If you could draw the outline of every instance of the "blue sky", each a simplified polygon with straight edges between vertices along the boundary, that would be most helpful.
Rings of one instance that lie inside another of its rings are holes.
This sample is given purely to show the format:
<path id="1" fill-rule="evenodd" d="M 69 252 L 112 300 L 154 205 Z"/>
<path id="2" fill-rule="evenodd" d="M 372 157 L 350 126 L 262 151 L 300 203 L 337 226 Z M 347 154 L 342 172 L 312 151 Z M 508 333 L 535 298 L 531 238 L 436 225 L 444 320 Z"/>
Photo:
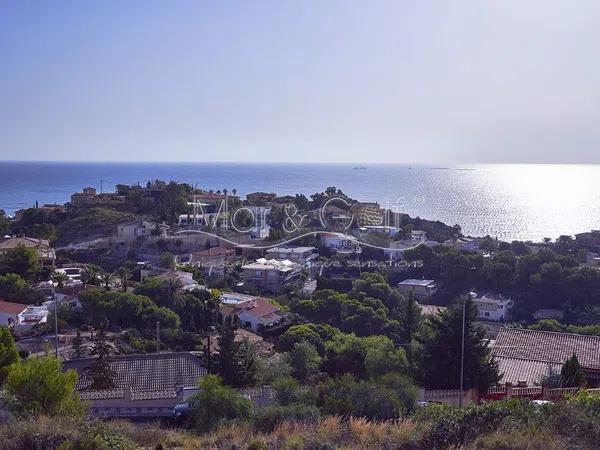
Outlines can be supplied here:
<path id="1" fill-rule="evenodd" d="M 0 160 L 248 161 L 358 161 L 446 163 L 493 162 L 547 162 L 600 163 L 600 58 L 600 1 L 513 0 L 493 1 L 318 0 L 288 1 L 15 1 L 0 1 Z"/>

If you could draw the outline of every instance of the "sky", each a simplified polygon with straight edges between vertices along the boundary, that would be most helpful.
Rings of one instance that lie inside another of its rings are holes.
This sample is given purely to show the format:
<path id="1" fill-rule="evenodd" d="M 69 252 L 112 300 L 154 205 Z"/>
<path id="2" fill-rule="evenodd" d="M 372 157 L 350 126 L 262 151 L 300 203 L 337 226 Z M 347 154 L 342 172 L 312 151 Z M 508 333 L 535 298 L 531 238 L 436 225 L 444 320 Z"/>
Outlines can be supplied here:
<path id="1" fill-rule="evenodd" d="M 600 163 L 600 1 L 586 0 L 413 0 L 283 0 L 55 1 L 0 0 L 0 160 L 361 162 L 448 163 Z"/>

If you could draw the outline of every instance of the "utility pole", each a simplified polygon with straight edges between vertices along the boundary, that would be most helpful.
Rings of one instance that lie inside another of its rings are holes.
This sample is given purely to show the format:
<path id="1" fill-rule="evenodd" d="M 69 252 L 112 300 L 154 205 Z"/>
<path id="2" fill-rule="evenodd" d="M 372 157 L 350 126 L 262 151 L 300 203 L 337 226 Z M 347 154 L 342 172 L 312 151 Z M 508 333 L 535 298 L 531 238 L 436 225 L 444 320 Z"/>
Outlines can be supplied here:
<path id="1" fill-rule="evenodd" d="M 56 288 L 53 282 L 53 295 L 54 305 L 55 335 L 55 356 L 58 357 L 59 338 L 58 337 L 58 320 L 57 309 L 58 307 L 57 303 L 57 299 L 55 290 Z"/>
<path id="2" fill-rule="evenodd" d="M 207 365 L 208 373 L 211 374 L 212 372 L 212 366 L 211 347 L 211 341 L 210 330 L 207 337 Z"/>
<path id="3" fill-rule="evenodd" d="M 160 350 L 160 324 L 158 320 L 156 323 L 156 342 L 157 352 L 161 351 Z"/>
<path id="4" fill-rule="evenodd" d="M 103 191 L 103 181 L 101 178 L 100 183 L 100 192 L 102 195 Z"/>
<path id="5" fill-rule="evenodd" d="M 460 383 L 460 388 L 459 407 L 463 407 L 464 383 L 464 356 L 465 334 L 465 327 L 466 305 L 466 298 L 467 297 L 463 298 L 462 319 L 462 327 L 461 350 L 461 360 Z"/>

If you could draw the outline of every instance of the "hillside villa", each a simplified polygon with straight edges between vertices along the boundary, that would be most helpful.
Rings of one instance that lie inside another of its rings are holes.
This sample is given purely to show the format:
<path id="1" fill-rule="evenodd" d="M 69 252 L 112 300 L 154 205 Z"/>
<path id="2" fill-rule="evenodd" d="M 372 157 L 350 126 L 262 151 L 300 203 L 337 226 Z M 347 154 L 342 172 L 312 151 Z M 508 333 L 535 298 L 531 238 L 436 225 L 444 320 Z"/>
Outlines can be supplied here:
<path id="1" fill-rule="evenodd" d="M 16 249 L 20 244 L 28 248 L 32 248 L 36 250 L 39 264 L 43 266 L 53 265 L 56 259 L 56 255 L 54 249 L 50 245 L 49 241 L 44 239 L 39 239 L 28 237 L 23 237 L 5 236 L 4 238 L 0 238 L 0 257 L 7 253 Z"/>
<path id="2" fill-rule="evenodd" d="M 434 280 L 411 279 L 407 279 L 397 284 L 398 291 L 402 294 L 407 294 L 412 291 L 417 299 L 422 299 L 434 295 L 438 289 L 436 284 Z"/>

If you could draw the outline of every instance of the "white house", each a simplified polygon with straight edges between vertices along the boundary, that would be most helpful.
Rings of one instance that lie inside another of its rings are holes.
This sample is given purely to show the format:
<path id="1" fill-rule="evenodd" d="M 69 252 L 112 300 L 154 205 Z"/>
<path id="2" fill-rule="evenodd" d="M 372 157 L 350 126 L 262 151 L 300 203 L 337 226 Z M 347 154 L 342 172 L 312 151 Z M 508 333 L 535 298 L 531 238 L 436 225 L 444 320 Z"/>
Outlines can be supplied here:
<path id="1" fill-rule="evenodd" d="M 271 208 L 262 206 L 247 206 L 246 208 L 252 212 L 253 218 L 253 227 L 250 231 L 251 237 L 257 239 L 263 239 L 268 237 L 270 233 L 270 227 L 268 223 L 268 217 L 271 212 Z"/>
<path id="2" fill-rule="evenodd" d="M 27 329 L 37 324 L 47 322 L 48 310 L 45 306 L 33 306 L 0 300 L 0 325 L 22 330 L 23 329 Z"/>
<path id="3" fill-rule="evenodd" d="M 35 306 L 29 305 L 24 311 L 19 314 L 17 329 L 22 330 L 28 329 L 37 324 L 47 323 L 49 312 L 46 306 Z"/>
<path id="4" fill-rule="evenodd" d="M 456 250 L 463 251 L 475 252 L 479 250 L 479 246 L 478 241 L 472 238 L 465 237 L 465 238 L 454 239 L 445 241 L 443 245 L 447 247 L 455 248 Z"/>
<path id="5" fill-rule="evenodd" d="M 360 246 L 358 242 L 354 237 L 340 233 L 329 233 L 321 235 L 320 239 L 322 245 L 334 251 L 339 254 L 356 253 L 360 253 L 361 251 Z"/>
<path id="6" fill-rule="evenodd" d="M 158 277 L 166 281 L 173 279 L 177 281 L 181 286 L 182 290 L 190 291 L 196 289 L 203 289 L 203 287 L 194 280 L 192 273 L 183 271 L 157 268 L 153 269 L 142 268 L 140 274 L 140 278 L 142 282 L 151 277 Z"/>
<path id="7" fill-rule="evenodd" d="M 470 294 L 473 300 L 473 303 L 478 307 L 478 315 L 481 320 L 496 321 L 504 321 L 509 318 L 510 310 L 513 305 L 513 301 L 500 295 L 486 294 L 479 296 L 476 293 L 472 292 Z"/>
<path id="8" fill-rule="evenodd" d="M 272 259 L 259 258 L 255 262 L 242 266 L 244 282 L 247 286 L 253 287 L 260 291 L 279 293 L 286 287 L 298 281 L 301 274 L 301 265 L 288 260 L 283 261 Z"/>
<path id="9" fill-rule="evenodd" d="M 436 284 L 434 280 L 407 279 L 397 284 L 397 288 L 400 293 L 405 294 L 412 292 L 415 294 L 416 298 L 421 299 L 430 296 L 434 295 L 438 289 Z"/>
<path id="10" fill-rule="evenodd" d="M 385 255 L 391 259 L 398 260 L 403 259 L 403 255 L 404 251 L 416 248 L 420 245 L 424 245 L 425 241 L 412 239 L 405 240 L 395 241 L 389 243 L 389 248 L 383 250 Z"/>
<path id="11" fill-rule="evenodd" d="M 379 225 L 380 226 L 374 225 L 359 227 L 358 232 L 359 230 L 360 234 L 367 235 L 371 233 L 377 233 L 385 235 L 389 237 L 393 237 L 399 232 L 399 228 L 391 226 Z"/>
<path id="12" fill-rule="evenodd" d="M 267 257 L 269 258 L 281 260 L 290 260 L 290 261 L 302 264 L 314 259 L 318 256 L 316 247 L 274 247 L 266 250 Z"/>
<path id="13" fill-rule="evenodd" d="M 167 233 L 170 228 L 169 226 L 152 222 L 141 219 L 117 225 L 117 238 L 126 241 L 131 241 L 148 236 L 159 236 L 166 237 Z"/>
<path id="14" fill-rule="evenodd" d="M 65 267 L 57 269 L 55 271 L 63 274 L 67 276 L 69 285 L 76 285 L 81 284 L 81 275 L 84 270 L 80 267 Z"/>
<path id="15" fill-rule="evenodd" d="M 286 318 L 286 314 L 270 303 L 264 298 L 260 297 L 244 296 L 235 293 L 235 296 L 229 298 L 224 296 L 221 311 L 224 316 L 230 316 L 235 315 L 239 318 L 241 326 L 250 329 L 255 332 L 259 332 L 263 330 L 277 325 L 283 322 Z"/>

